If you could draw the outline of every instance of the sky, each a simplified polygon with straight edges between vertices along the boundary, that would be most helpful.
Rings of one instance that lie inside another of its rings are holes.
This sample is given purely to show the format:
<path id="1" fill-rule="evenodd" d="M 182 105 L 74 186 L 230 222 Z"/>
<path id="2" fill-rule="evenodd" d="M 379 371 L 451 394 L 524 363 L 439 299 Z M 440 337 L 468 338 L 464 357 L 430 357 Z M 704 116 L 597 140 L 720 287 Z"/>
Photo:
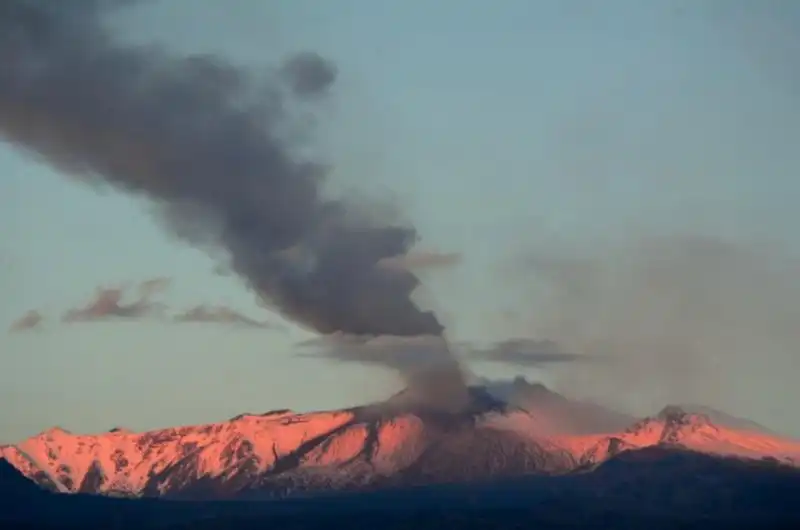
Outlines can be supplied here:
<path id="1" fill-rule="evenodd" d="M 791 2 L 706 2 L 613 0 L 608 2 L 545 0 L 463 1 L 371 1 L 256 0 L 172 2 L 147 2 L 111 20 L 118 37 L 138 43 L 158 43 L 177 54 L 214 53 L 250 69 L 266 68 L 299 49 L 316 51 L 337 64 L 339 76 L 330 101 L 320 112 L 317 142 L 333 166 L 331 189 L 394 202 L 419 231 L 421 249 L 462 254 L 458 265 L 423 272 L 418 301 L 438 314 L 453 340 L 497 340 L 531 334 L 530 321 L 507 316 L 526 312 L 520 286 L 506 279 L 504 266 L 542 239 L 590 247 L 616 233 L 704 233 L 745 242 L 769 242 L 793 254 L 800 250 L 796 236 L 800 124 L 800 75 L 796 67 L 798 9 Z M 0 143 L 0 324 L 9 327 L 29 311 L 39 311 L 43 320 L 30 330 L 0 334 L 0 442 L 13 442 L 57 424 L 76 432 L 98 432 L 118 425 L 138 429 L 222 420 L 245 411 L 326 409 L 382 398 L 401 388 L 396 376 L 380 369 L 295 355 L 295 344 L 313 335 L 261 307 L 239 278 L 217 274 L 212 256 L 174 240 L 163 231 L 146 201 L 76 183 L 11 145 Z M 173 279 L 159 299 L 178 312 L 199 304 L 219 305 L 286 327 L 278 330 L 197 323 L 177 325 L 155 320 L 59 323 L 65 310 L 89 302 L 98 286 L 133 284 L 159 276 Z M 797 400 L 790 373 L 777 380 L 755 378 L 735 412 L 800 435 L 797 417 L 785 402 Z M 469 369 L 491 378 L 518 375 L 548 381 L 548 370 L 474 362 Z"/>

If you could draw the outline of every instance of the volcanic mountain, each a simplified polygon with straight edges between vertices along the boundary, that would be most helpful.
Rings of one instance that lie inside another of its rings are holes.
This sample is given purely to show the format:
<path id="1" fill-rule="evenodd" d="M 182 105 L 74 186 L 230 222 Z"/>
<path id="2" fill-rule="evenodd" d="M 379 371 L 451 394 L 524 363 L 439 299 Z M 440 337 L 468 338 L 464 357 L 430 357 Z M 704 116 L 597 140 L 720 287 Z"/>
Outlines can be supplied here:
<path id="1" fill-rule="evenodd" d="M 456 415 L 423 408 L 406 391 L 377 404 L 334 411 L 297 413 L 286 410 L 241 415 L 224 422 L 136 433 L 118 428 L 102 434 L 77 435 L 55 427 L 14 445 L 1 447 L 2 456 L 24 475 L 46 489 L 62 492 L 189 499 L 274 497 L 325 491 L 379 489 L 384 487 L 470 481 L 524 475 L 555 475 L 590 469 L 622 452 L 654 447 L 673 447 L 717 455 L 730 455 L 750 459 L 770 458 L 790 464 L 800 461 L 800 442 L 757 431 L 740 429 L 712 422 L 708 416 L 669 406 L 656 416 L 632 421 L 630 426 L 618 431 L 600 430 L 596 421 L 601 411 L 615 422 L 624 417 L 598 406 L 571 401 L 543 387 L 516 380 L 515 391 L 527 396 L 524 408 L 494 396 L 484 387 L 471 387 L 470 408 Z M 558 432 L 556 417 L 570 410 L 570 429 Z"/>

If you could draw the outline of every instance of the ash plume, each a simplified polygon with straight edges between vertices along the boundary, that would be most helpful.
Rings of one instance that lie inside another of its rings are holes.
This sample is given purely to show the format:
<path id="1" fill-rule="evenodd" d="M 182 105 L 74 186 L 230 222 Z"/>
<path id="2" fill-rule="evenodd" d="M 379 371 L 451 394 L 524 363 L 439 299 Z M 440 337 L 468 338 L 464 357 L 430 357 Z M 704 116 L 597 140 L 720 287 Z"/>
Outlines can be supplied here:
<path id="1" fill-rule="evenodd" d="M 529 296 L 531 326 L 537 336 L 548 337 L 566 351 L 581 353 L 604 363 L 565 363 L 551 369 L 559 384 L 627 408 L 634 403 L 646 410 L 661 407 L 664 403 L 699 402 L 737 411 L 761 405 L 774 411 L 777 403 L 768 388 L 791 388 L 792 376 L 800 366 L 797 350 L 800 340 L 800 260 L 774 246 L 749 244 L 711 236 L 630 237 L 604 248 L 584 249 L 570 254 L 540 245 L 521 264 L 529 280 L 537 285 L 536 295 Z"/>
<path id="2" fill-rule="evenodd" d="M 39 327 L 42 323 L 44 319 L 43 315 L 38 310 L 30 310 L 23 315 L 11 324 L 8 331 L 13 333 L 31 330 Z"/>
<path id="3" fill-rule="evenodd" d="M 247 316 L 231 308 L 224 306 L 212 306 L 200 304 L 174 316 L 173 320 L 178 323 L 212 323 L 229 325 L 250 328 L 276 330 L 281 329 L 279 326 L 268 321 L 260 321 Z"/>
<path id="4" fill-rule="evenodd" d="M 321 196 L 327 169 L 325 163 L 307 157 L 298 142 L 305 122 L 294 113 L 326 95 L 336 78 L 336 68 L 313 52 L 297 55 L 261 79 L 214 56 L 176 57 L 157 47 L 135 47 L 116 41 L 103 24 L 103 15 L 121 2 L 5 0 L 0 5 L 0 136 L 79 180 L 147 197 L 163 210 L 167 227 L 181 240 L 202 248 L 224 248 L 230 255 L 230 267 L 255 291 L 263 303 L 300 324 L 323 334 L 415 336 L 443 334 L 443 327 L 433 313 L 420 310 L 410 297 L 420 280 L 410 271 L 385 270 L 377 265 L 382 259 L 405 255 L 418 239 L 414 227 L 389 223 L 367 206 Z M 98 308 L 74 313 L 78 316 L 141 310 L 119 306 L 119 293 L 111 291 L 98 297 Z"/>
<path id="5" fill-rule="evenodd" d="M 67 310 L 62 317 L 62 322 L 66 323 L 102 321 L 114 318 L 119 319 L 137 319 L 159 315 L 164 308 L 162 304 L 153 300 L 154 296 L 162 292 L 169 285 L 169 280 L 165 278 L 158 278 L 141 282 L 138 286 L 138 296 L 134 301 L 127 303 L 123 301 L 125 289 L 118 287 L 98 287 L 94 298 L 85 305 Z"/>
<path id="6" fill-rule="evenodd" d="M 429 335 L 408 337 L 398 336 L 379 336 L 373 337 L 346 335 L 337 333 L 300 342 L 296 346 L 301 356 L 370 365 L 393 369 L 402 375 L 408 387 L 407 391 L 418 400 L 446 409 L 457 409 L 465 404 L 464 383 L 465 375 L 454 357 L 451 347 L 442 336 Z"/>
<path id="7" fill-rule="evenodd" d="M 309 339 L 296 344 L 302 355 L 319 356 L 338 361 L 382 365 L 396 368 L 400 371 L 429 362 L 434 363 L 449 357 L 450 346 L 439 336 L 432 335 L 407 337 L 399 336 L 359 336 L 338 333 Z"/>

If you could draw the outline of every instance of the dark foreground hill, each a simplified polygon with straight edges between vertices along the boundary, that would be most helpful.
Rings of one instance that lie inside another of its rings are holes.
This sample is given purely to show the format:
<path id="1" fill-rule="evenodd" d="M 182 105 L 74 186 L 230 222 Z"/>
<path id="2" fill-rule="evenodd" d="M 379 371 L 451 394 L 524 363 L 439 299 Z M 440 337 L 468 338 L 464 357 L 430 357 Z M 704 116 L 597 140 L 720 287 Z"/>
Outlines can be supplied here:
<path id="1" fill-rule="evenodd" d="M 4 498 L 0 505 L 0 528 L 153 530 L 278 528 L 282 530 L 336 528 L 423 529 L 590 528 L 754 528 L 800 528 L 800 470 L 769 460 L 746 460 L 708 455 L 675 448 L 652 447 L 621 453 L 593 469 L 577 471 L 561 476 L 531 476 L 465 484 L 445 484 L 414 488 L 395 488 L 369 492 L 343 493 L 270 501 L 218 501 L 198 502 L 145 499 L 124 499 L 80 494 L 74 495 L 56 494 L 37 487 L 9 466 L 0 464 Z"/>
<path id="2" fill-rule="evenodd" d="M 800 442 L 763 430 L 671 406 L 652 417 L 632 419 L 591 404 L 573 402 L 540 386 L 516 381 L 512 389 L 514 399 L 497 398 L 482 387 L 472 387 L 469 406 L 456 413 L 428 409 L 403 392 L 385 402 L 348 409 L 310 413 L 284 411 L 241 415 L 224 422 L 136 433 L 121 429 L 86 436 L 55 428 L 13 445 L 0 447 L 0 470 L 0 528 L 157 530 L 274 528 L 278 529 L 367 528 L 390 529 L 567 528 L 775 528 L 785 524 L 800 529 Z"/>

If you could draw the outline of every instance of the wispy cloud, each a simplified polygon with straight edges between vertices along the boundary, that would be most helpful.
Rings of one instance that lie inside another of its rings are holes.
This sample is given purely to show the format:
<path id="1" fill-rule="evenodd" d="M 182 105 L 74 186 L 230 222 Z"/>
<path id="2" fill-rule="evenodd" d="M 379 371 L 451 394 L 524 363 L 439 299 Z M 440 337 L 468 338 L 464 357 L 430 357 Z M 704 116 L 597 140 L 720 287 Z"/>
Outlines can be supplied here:
<path id="1" fill-rule="evenodd" d="M 124 302 L 125 289 L 118 287 L 99 287 L 93 299 L 84 306 L 68 309 L 62 317 L 62 322 L 66 323 L 103 321 L 110 319 L 138 319 L 158 315 L 164 310 L 163 304 L 153 301 L 154 297 L 164 291 L 170 285 L 170 278 L 159 277 L 142 281 L 137 288 L 137 298 L 128 304 Z"/>
<path id="2" fill-rule="evenodd" d="M 38 327 L 42 324 L 44 317 L 38 310 L 30 310 L 15 321 L 11 325 L 9 328 L 9 332 L 20 332 L 34 329 Z"/>
<path id="3" fill-rule="evenodd" d="M 334 334 L 309 339 L 296 344 L 301 356 L 322 358 L 337 361 L 381 365 L 396 368 L 402 368 L 436 362 L 447 357 L 444 352 L 454 351 L 467 360 L 502 363 L 519 366 L 531 366 L 551 363 L 590 362 L 596 359 L 584 355 L 565 353 L 552 341 L 523 338 L 506 339 L 487 346 L 481 346 L 468 342 L 446 343 L 441 337 L 429 336 L 406 337 L 392 336 L 362 337 Z"/>
<path id="4" fill-rule="evenodd" d="M 445 355 L 448 346 L 442 338 L 437 336 L 384 336 L 366 337 L 341 334 L 333 334 L 309 339 L 296 344 L 301 356 L 316 357 L 345 362 L 382 365 L 400 369 L 435 360 Z"/>
<path id="5" fill-rule="evenodd" d="M 281 325 L 266 321 L 260 321 L 252 318 L 229 307 L 218 305 L 212 306 L 201 304 L 191 308 L 184 312 L 174 316 L 173 320 L 178 323 L 207 323 L 222 324 L 241 327 L 277 330 L 283 329 Z"/>
<path id="6" fill-rule="evenodd" d="M 585 355 L 565 353 L 555 342 L 547 340 L 538 340 L 526 338 L 514 338 L 497 342 L 487 347 L 475 347 L 468 350 L 465 356 L 469 359 L 477 361 L 502 363 L 519 366 L 533 366 L 552 363 L 583 362 L 590 362 L 596 359 Z"/>

